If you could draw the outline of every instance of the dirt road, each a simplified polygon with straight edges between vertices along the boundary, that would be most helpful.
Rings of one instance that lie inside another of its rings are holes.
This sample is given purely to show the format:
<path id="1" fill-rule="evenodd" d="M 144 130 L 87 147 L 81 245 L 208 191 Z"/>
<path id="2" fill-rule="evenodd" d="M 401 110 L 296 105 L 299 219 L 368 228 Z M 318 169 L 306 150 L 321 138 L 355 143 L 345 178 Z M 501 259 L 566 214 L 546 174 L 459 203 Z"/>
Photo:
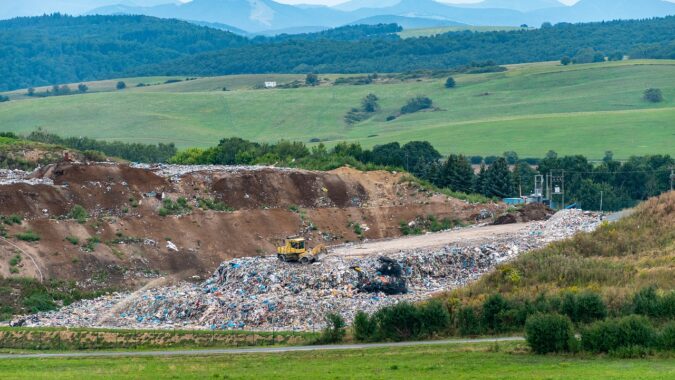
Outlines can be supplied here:
<path id="1" fill-rule="evenodd" d="M 334 247 L 330 250 L 330 254 L 334 255 L 350 257 L 356 257 L 372 255 L 396 253 L 403 250 L 424 249 L 431 249 L 441 247 L 450 244 L 464 242 L 471 242 L 513 234 L 527 227 L 533 223 L 520 223 L 503 225 L 465 228 L 460 230 L 442 232 L 417 236 L 412 236 L 394 239 L 373 241 L 360 244 L 351 244 Z"/>
<path id="2" fill-rule="evenodd" d="M 0 354 L 0 359 L 31 359 L 64 358 L 105 357 L 109 358 L 122 357 L 151 357 L 184 356 L 228 355 L 241 354 L 264 354 L 298 352 L 338 350 L 355 350 L 377 348 L 387 348 L 455 344 L 468 344 L 498 342 L 524 341 L 523 337 L 496 337 L 494 338 L 441 340 L 433 341 L 382 343 L 356 344 L 299 346 L 232 349 L 206 349 L 184 350 L 146 351 L 119 351 L 113 352 L 105 351 L 50 353 L 18 354 Z"/>

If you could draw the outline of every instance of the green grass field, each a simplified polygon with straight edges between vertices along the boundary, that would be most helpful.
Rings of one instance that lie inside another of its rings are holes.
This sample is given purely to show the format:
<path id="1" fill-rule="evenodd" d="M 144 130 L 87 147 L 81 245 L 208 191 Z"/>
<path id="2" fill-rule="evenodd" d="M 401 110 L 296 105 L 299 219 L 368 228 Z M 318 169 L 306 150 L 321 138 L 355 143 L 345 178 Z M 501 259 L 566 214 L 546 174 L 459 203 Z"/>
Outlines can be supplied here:
<path id="1" fill-rule="evenodd" d="M 515 26 L 473 26 L 467 25 L 465 26 L 454 26 L 431 28 L 425 28 L 407 29 L 398 33 L 401 38 L 408 38 L 432 36 L 449 32 L 466 31 L 484 32 L 499 31 L 508 31 L 529 29 Z"/>
<path id="2" fill-rule="evenodd" d="M 602 158 L 606 150 L 613 150 L 615 158 L 658 153 L 675 155 L 675 61 L 628 61 L 563 67 L 555 62 L 509 66 L 508 72 L 457 76 L 458 87 L 451 90 L 443 88 L 444 79 L 428 79 L 363 86 L 334 86 L 325 84 L 314 88 L 254 90 L 253 86 L 265 80 L 276 80 L 282 83 L 301 78 L 301 75 L 237 76 L 206 78 L 186 82 L 80 95 L 9 101 L 0 105 L 0 130 L 27 133 L 38 128 L 63 135 L 112 139 L 130 142 L 174 142 L 180 147 L 215 145 L 220 138 L 234 136 L 268 142 L 286 139 L 306 141 L 317 137 L 330 145 L 343 140 L 360 142 L 367 147 L 392 141 L 429 140 L 444 154 L 455 152 L 470 155 L 498 155 L 507 150 L 514 150 L 522 156 L 541 157 L 551 148 L 561 154 L 582 154 L 595 159 Z M 379 96 L 382 109 L 373 118 L 349 127 L 343 120 L 344 114 L 370 92 Z M 399 110 L 406 100 L 418 94 L 431 97 L 438 110 L 409 115 L 387 122 L 386 118 Z M 644 90 L 651 87 L 662 88 L 665 100 L 657 105 L 642 100 Z M 223 85 L 235 91 L 222 92 Z M 335 79 L 334 74 L 321 78 Z"/>
<path id="3" fill-rule="evenodd" d="M 4 359 L 0 360 L 0 371 L 3 380 L 17 379 L 204 379 L 449 379 L 627 379 L 666 379 L 675 377 L 675 363 L 671 357 L 644 359 L 614 359 L 602 357 L 536 356 L 521 352 L 523 343 L 515 344 L 499 343 L 499 352 L 494 352 L 494 344 L 421 346 L 417 347 L 337 351 L 301 352 L 282 354 L 229 355 L 178 357 L 134 358 Z"/>

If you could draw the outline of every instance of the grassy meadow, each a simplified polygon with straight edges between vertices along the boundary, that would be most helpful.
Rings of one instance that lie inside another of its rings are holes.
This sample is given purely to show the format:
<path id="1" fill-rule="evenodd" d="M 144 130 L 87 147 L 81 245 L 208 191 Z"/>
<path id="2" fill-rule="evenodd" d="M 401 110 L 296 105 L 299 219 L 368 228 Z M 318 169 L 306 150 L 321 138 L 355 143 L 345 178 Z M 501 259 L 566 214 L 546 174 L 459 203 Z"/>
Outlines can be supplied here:
<path id="1" fill-rule="evenodd" d="M 325 80 L 321 86 L 310 88 L 259 90 L 253 88 L 268 79 L 284 83 L 303 78 L 302 75 L 249 75 L 208 78 L 165 84 L 166 77 L 129 79 L 129 89 L 115 92 L 114 81 L 89 84 L 94 92 L 81 95 L 41 98 L 23 98 L 19 95 L 12 101 L 0 104 L 0 130 L 27 133 L 39 128 L 66 136 L 82 136 L 130 142 L 173 142 L 182 147 L 215 145 L 222 137 L 236 136 L 257 141 L 298 140 L 306 142 L 316 137 L 329 145 L 342 141 L 358 141 L 367 147 L 392 141 L 429 140 L 444 154 L 455 152 L 471 155 L 491 155 L 513 150 L 524 156 L 542 157 L 550 148 L 561 154 L 582 154 L 595 159 L 602 158 L 605 151 L 612 150 L 616 158 L 656 153 L 675 154 L 675 61 L 625 61 L 562 67 L 557 63 L 541 63 L 509 66 L 508 72 L 456 76 L 456 89 L 444 89 L 445 78 L 398 81 L 359 86 L 351 85 L 333 86 L 331 82 L 339 75 L 321 75 Z M 342 118 L 370 92 L 380 97 L 381 110 L 368 120 L 354 125 L 347 125 Z M 408 98 L 424 94 L 434 101 L 435 110 L 402 116 L 392 121 L 385 120 L 396 113 Z M 642 100 L 643 91 L 651 86 L 662 89 L 665 101 L 656 104 Z M 146 87 L 133 87 L 133 83 L 161 83 Z"/>
<path id="2" fill-rule="evenodd" d="M 481 32 L 504 31 L 523 30 L 528 28 L 513 26 L 477 26 L 465 25 L 463 26 L 450 26 L 442 27 L 422 28 L 406 29 L 397 34 L 403 38 L 409 38 L 433 36 L 450 32 L 467 31 Z"/>
<path id="3" fill-rule="evenodd" d="M 336 351 L 299 352 L 280 354 L 221 355 L 205 356 L 110 358 L 0 359 L 0 370 L 3 379 L 145 379 L 267 379 L 275 378 L 294 379 L 516 379 L 522 380 L 533 379 L 667 379 L 675 376 L 675 365 L 671 357 L 656 357 L 648 359 L 616 359 L 604 357 L 535 356 L 526 352 L 525 343 L 478 344 L 425 346 Z"/>

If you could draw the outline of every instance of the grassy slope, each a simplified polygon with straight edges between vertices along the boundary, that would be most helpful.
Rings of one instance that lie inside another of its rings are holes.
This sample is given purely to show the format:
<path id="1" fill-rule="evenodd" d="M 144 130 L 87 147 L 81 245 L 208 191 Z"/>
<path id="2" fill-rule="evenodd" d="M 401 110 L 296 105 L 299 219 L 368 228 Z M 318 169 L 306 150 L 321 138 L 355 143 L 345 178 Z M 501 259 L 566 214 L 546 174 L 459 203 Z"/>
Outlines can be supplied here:
<path id="1" fill-rule="evenodd" d="M 475 283 L 454 293 L 454 295 L 469 301 L 481 302 L 487 295 L 499 293 L 505 296 L 519 296 L 532 299 L 541 292 L 557 293 L 562 290 L 594 289 L 603 294 L 611 309 L 619 310 L 626 299 L 642 288 L 652 285 L 663 291 L 675 291 L 675 196 L 675 192 L 670 192 L 641 204 L 633 215 L 614 223 L 604 225 L 593 233 L 579 234 L 573 238 L 521 256 L 512 262 L 501 266 Z M 521 276 L 520 283 L 513 283 L 506 274 L 513 267 Z"/>
<path id="2" fill-rule="evenodd" d="M 273 378 L 294 379 L 542 379 L 665 379 L 675 377 L 675 368 L 671 358 L 654 358 L 647 360 L 625 360 L 601 358 L 584 358 L 528 355 L 521 353 L 524 343 L 499 344 L 500 352 L 488 352 L 494 345 L 459 345 L 321 352 L 257 355 L 232 355 L 155 358 L 24 359 L 0 360 L 0 369 L 3 379 L 43 379 L 103 378 L 164 379 L 172 378 L 191 379 L 269 379 Z"/>
<path id="3" fill-rule="evenodd" d="M 515 149 L 522 156 L 543 156 L 550 148 L 564 154 L 584 154 L 592 158 L 601 158 L 606 150 L 613 150 L 616 158 L 653 153 L 675 154 L 675 61 L 627 61 L 565 67 L 551 63 L 512 66 L 508 72 L 457 76 L 458 88 L 445 90 L 441 79 L 365 86 L 325 86 L 287 90 L 255 90 L 243 89 L 267 78 L 255 76 L 221 77 L 146 88 L 132 88 L 124 91 L 17 101 L 0 104 L 0 126 L 11 131 L 28 132 L 40 127 L 59 134 L 147 142 L 176 142 L 180 147 L 213 145 L 225 135 L 272 142 L 282 138 L 306 141 L 314 137 L 332 141 L 357 140 L 367 146 L 398 140 L 403 142 L 415 139 L 429 139 L 443 153 L 456 152 L 487 155 Z M 348 128 L 342 120 L 345 113 L 369 93 L 374 93 L 381 98 L 382 111 L 368 121 Z M 421 94 L 429 96 L 441 110 L 408 115 L 387 123 L 386 117 L 396 112 L 408 98 Z M 657 106 L 642 100 L 642 92 L 649 87 L 659 87 L 664 91 L 665 101 Z M 222 92 L 222 86 L 228 84 L 239 91 Z M 298 76 L 271 77 L 290 80 Z"/>

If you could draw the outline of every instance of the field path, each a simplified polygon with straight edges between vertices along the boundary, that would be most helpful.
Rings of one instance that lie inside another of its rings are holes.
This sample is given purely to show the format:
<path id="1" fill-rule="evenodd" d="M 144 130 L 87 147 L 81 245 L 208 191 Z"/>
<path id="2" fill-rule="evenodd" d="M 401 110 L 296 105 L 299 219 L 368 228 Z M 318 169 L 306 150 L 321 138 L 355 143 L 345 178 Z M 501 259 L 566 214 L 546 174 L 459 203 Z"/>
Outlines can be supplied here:
<path id="1" fill-rule="evenodd" d="M 524 341 L 523 337 L 504 337 L 500 338 L 489 338 L 473 339 L 428 341 L 385 343 L 359 344 L 325 345 L 296 346 L 237 349 L 215 349 L 148 351 L 84 352 L 49 353 L 23 354 L 0 354 L 0 359 L 33 359 L 56 358 L 117 357 L 156 357 L 179 356 L 199 356 L 245 354 L 261 354 L 339 350 L 354 350 L 375 348 L 423 346 L 432 345 L 459 344 Z"/>
<path id="2" fill-rule="evenodd" d="M 383 254 L 397 253 L 404 250 L 427 249 L 439 248 L 449 244 L 480 241 L 514 234 L 528 227 L 532 223 L 519 223 L 503 225 L 476 227 L 472 227 L 430 234 L 367 242 L 359 244 L 351 244 L 338 246 L 329 250 L 331 255 L 350 257 L 356 257 Z"/>

